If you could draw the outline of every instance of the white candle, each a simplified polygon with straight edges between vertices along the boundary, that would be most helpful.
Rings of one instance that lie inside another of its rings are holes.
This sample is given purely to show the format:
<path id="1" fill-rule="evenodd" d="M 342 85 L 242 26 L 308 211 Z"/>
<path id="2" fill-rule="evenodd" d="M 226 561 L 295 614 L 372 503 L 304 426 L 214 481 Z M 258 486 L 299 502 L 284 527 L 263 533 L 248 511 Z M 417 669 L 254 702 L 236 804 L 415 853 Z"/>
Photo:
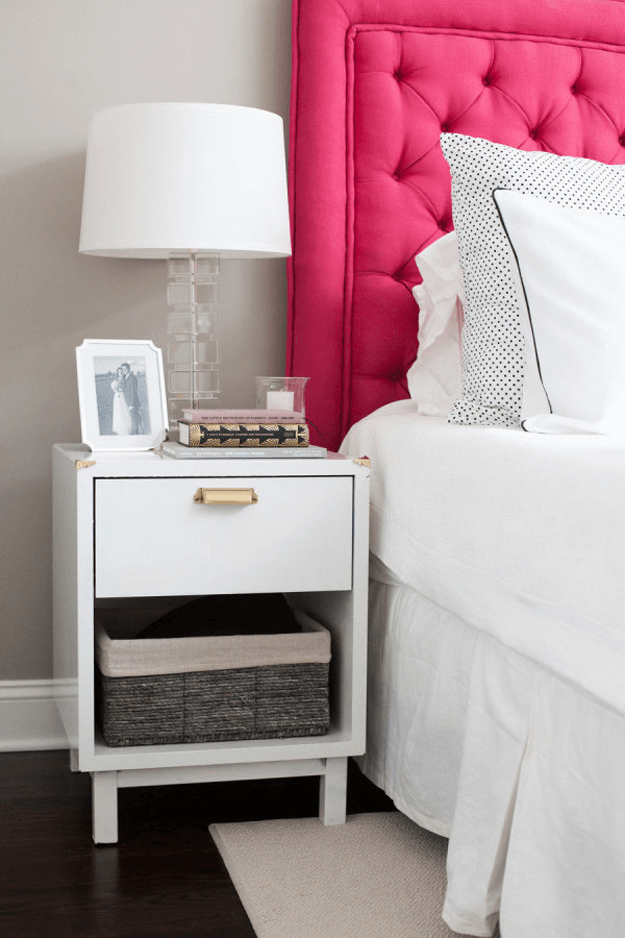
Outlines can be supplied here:
<path id="1" fill-rule="evenodd" d="M 285 390 L 281 391 L 268 391 L 266 405 L 268 410 L 274 410 L 293 411 L 294 407 L 294 392 Z"/>

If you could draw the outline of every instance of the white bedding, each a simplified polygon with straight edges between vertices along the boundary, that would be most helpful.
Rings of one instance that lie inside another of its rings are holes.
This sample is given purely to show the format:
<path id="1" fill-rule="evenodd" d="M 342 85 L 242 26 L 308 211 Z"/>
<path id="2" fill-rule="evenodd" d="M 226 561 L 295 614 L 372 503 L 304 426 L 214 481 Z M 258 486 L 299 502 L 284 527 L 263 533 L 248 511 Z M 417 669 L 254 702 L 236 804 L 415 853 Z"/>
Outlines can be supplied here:
<path id="1" fill-rule="evenodd" d="M 625 715 L 625 443 L 595 436 L 546 436 L 523 433 L 522 429 L 451 425 L 442 418 L 419 415 L 415 402 L 407 400 L 387 405 L 351 428 L 341 451 L 371 458 L 371 552 L 391 571 L 393 581 L 405 585 L 615 710 Z"/>
<path id="2" fill-rule="evenodd" d="M 389 404 L 351 429 L 341 451 L 371 458 L 371 560 L 367 753 L 360 762 L 364 772 L 393 798 L 398 808 L 422 826 L 449 837 L 448 884 L 443 916 L 452 929 L 465 935 L 489 936 L 499 917 L 503 938 L 623 938 L 625 917 L 625 599 L 625 504 L 624 491 L 625 445 L 594 436 L 540 436 L 513 429 L 447 424 L 444 419 L 419 415 L 414 401 Z"/>

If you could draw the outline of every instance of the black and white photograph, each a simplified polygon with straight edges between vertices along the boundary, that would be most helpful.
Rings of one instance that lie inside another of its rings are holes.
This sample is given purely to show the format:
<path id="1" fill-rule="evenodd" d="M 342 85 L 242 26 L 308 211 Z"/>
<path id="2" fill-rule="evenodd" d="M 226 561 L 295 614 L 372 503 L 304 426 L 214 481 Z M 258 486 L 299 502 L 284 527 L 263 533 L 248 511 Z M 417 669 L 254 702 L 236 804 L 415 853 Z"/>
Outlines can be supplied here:
<path id="1" fill-rule="evenodd" d="M 83 441 L 93 449 L 126 450 L 143 450 L 151 448 L 164 440 L 167 425 L 162 358 L 161 351 L 149 341 L 86 340 L 76 351 Z"/>
<path id="2" fill-rule="evenodd" d="M 149 434 L 150 426 L 147 392 L 145 357 L 138 356 L 128 361 L 122 361 L 116 356 L 94 357 L 94 373 L 98 414 L 98 422 L 101 435 L 123 436 Z"/>

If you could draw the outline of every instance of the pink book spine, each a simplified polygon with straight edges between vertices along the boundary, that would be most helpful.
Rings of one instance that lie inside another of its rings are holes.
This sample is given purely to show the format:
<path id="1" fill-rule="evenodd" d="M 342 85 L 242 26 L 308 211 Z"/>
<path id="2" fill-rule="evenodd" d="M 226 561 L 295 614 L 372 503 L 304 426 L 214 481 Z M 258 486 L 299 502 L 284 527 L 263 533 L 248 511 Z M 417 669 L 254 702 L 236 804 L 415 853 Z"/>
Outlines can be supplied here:
<path id="1" fill-rule="evenodd" d="M 224 410 L 183 410 L 183 418 L 187 421 L 193 423 L 209 423 L 214 424 L 221 423 L 225 424 L 232 423 L 298 423 L 303 422 L 302 414 L 292 411 L 269 410 L 265 409 L 247 410 L 236 409 Z"/>

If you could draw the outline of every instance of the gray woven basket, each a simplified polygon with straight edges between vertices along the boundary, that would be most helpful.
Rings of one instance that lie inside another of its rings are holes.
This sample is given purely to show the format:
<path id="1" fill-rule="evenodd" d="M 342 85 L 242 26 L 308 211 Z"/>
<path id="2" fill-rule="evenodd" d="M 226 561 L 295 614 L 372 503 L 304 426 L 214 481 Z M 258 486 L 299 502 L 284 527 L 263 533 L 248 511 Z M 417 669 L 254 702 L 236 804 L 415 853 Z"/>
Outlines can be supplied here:
<path id="1" fill-rule="evenodd" d="M 112 747 L 296 737 L 325 734 L 329 726 L 329 678 L 330 636 L 327 630 L 298 613 L 298 618 L 310 627 L 298 635 L 263 637 L 263 658 L 280 657 L 281 639 L 288 638 L 289 663 L 257 663 L 255 636 L 236 636 L 236 661 L 245 664 L 245 645 L 250 644 L 250 667 L 216 668 L 210 660 L 211 639 L 158 639 L 165 661 L 171 660 L 165 649 L 175 640 L 177 668 L 184 668 L 186 642 L 193 660 L 189 670 L 180 670 L 176 673 L 111 675 L 103 673 L 113 661 L 118 667 L 108 669 L 120 673 L 119 663 L 127 661 L 126 671 L 132 671 L 150 656 L 146 640 L 114 642 L 100 622 L 96 647 L 97 667 L 97 711 L 105 743 Z M 326 657 L 325 661 L 292 661 L 298 654 L 302 657 Z M 205 645 L 205 658 L 198 657 L 198 642 Z M 267 638 L 275 643 L 275 650 L 267 654 Z M 222 636 L 218 646 L 223 654 L 224 640 Z M 198 670 L 205 663 L 207 670 Z"/>

